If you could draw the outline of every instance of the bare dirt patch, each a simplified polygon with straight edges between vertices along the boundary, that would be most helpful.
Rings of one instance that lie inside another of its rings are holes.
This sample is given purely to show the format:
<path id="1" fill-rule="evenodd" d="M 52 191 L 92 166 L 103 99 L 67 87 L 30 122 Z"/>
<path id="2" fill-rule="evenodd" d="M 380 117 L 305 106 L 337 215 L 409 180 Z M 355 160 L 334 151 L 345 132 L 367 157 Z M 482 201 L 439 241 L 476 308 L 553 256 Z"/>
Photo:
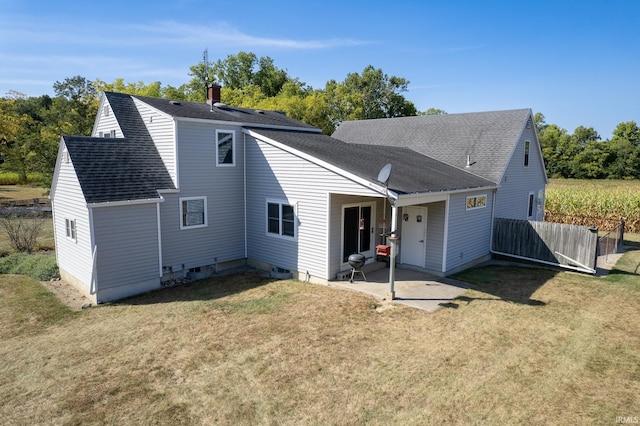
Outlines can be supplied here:
<path id="1" fill-rule="evenodd" d="M 61 302 L 73 310 L 79 310 L 90 307 L 93 303 L 86 296 L 81 293 L 70 284 L 63 280 L 53 280 L 51 281 L 41 281 L 41 284 L 54 293 Z"/>

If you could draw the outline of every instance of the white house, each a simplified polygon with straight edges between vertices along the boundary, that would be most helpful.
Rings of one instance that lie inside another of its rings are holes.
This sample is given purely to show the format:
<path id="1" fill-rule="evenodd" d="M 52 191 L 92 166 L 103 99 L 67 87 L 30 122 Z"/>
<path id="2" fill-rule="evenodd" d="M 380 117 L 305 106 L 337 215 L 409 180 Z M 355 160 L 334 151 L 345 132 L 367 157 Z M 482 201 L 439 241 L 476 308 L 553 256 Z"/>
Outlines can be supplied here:
<path id="1" fill-rule="evenodd" d="M 269 270 L 290 273 L 296 278 L 322 284 L 335 279 L 348 269 L 347 256 L 361 252 L 371 262 L 376 260 L 376 246 L 387 244 L 386 236 L 393 229 L 400 237 L 397 265 L 445 276 L 489 258 L 493 217 L 540 218 L 546 176 L 530 110 L 525 110 L 344 122 L 331 137 L 321 134 L 320 130 L 275 112 L 229 107 L 219 102 L 219 87 L 209 87 L 209 101 L 202 104 L 105 92 L 91 137 L 62 137 L 51 191 L 58 263 L 62 277 L 99 304 L 161 287 L 163 281 L 182 276 L 205 277 L 233 267 L 247 264 Z M 378 182 L 379 172 L 387 164 L 392 164 L 389 182 Z"/>

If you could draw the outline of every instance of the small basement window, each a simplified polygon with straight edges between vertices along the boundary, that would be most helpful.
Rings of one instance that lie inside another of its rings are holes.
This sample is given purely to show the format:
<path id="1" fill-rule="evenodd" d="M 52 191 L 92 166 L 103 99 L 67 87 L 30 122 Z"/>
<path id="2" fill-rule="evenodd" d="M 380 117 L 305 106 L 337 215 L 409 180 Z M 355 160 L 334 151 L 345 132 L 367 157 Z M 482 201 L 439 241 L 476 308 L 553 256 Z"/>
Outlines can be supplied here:
<path id="1" fill-rule="evenodd" d="M 180 198 L 180 215 L 181 219 L 180 226 L 181 229 L 187 229 L 198 228 L 207 226 L 207 199 L 206 195 L 201 197 L 190 197 Z"/>

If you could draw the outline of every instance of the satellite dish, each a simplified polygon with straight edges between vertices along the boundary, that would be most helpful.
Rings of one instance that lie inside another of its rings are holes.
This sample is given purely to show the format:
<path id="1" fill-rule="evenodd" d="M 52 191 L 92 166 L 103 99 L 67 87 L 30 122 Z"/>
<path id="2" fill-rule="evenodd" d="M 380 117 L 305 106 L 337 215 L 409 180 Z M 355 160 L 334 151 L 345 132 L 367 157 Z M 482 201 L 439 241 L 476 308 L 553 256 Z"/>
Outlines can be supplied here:
<path id="1" fill-rule="evenodd" d="M 382 167 L 382 168 L 379 172 L 377 179 L 378 181 L 382 183 L 386 186 L 388 182 L 390 175 L 392 167 L 392 164 L 389 163 Z"/>

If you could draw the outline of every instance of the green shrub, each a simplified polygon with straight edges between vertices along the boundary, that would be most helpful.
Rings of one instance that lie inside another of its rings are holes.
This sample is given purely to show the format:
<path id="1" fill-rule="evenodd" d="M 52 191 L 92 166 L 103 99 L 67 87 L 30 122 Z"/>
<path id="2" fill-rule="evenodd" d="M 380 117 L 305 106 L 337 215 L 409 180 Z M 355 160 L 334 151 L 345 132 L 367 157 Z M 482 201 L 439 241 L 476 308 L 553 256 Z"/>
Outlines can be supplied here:
<path id="1" fill-rule="evenodd" d="M 38 254 L 14 253 L 10 255 L 0 258 L 0 274 L 12 274 L 25 275 L 40 281 L 45 281 L 54 278 L 59 278 L 59 270 L 56 263 L 55 253 Z"/>
<path id="2" fill-rule="evenodd" d="M 0 171 L 0 185 L 17 185 L 19 182 L 19 177 L 18 173 L 14 172 Z"/>

